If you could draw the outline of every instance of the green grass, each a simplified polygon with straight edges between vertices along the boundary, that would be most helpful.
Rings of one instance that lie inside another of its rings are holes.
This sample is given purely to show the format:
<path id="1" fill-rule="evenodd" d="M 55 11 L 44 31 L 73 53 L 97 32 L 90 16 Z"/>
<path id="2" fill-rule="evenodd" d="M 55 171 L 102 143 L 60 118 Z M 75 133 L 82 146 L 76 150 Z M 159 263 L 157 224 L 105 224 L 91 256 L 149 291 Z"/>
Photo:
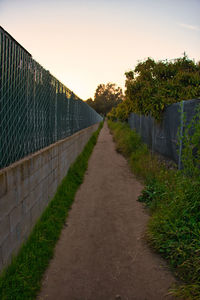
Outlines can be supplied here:
<path id="1" fill-rule="evenodd" d="M 200 299 L 200 175 L 192 178 L 187 177 L 180 171 L 167 169 L 165 165 L 158 161 L 156 157 L 151 155 L 146 146 L 142 143 L 138 134 L 130 130 L 127 124 L 108 122 L 110 128 L 113 134 L 117 149 L 128 159 L 131 169 L 145 185 L 145 187 L 139 200 L 147 205 L 150 211 L 151 217 L 148 225 L 147 234 L 148 241 L 168 262 L 175 275 L 179 278 L 181 283 L 172 291 L 175 296 L 181 297 L 181 299 Z"/>
<path id="2" fill-rule="evenodd" d="M 40 290 L 42 277 L 48 265 L 50 260 L 53 256 L 55 245 L 60 235 L 62 229 L 78 188 L 83 181 L 84 175 L 87 168 L 88 160 L 96 143 L 98 136 L 103 124 L 101 123 L 99 128 L 92 136 L 82 152 L 78 157 L 75 162 L 70 168 L 66 176 L 58 188 L 54 197 L 35 226 L 26 243 L 22 247 L 18 255 L 12 259 L 12 263 L 10 265 L 2 274 L 0 278 L 0 300 L 26 300 L 35 299 L 38 292 Z"/>

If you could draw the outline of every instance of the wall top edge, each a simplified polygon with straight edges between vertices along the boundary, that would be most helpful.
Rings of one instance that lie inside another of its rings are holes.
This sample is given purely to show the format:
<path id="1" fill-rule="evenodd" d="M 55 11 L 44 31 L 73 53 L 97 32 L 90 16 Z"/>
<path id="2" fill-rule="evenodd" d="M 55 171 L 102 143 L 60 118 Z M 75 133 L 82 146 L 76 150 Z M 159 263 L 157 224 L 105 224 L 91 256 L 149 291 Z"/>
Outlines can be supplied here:
<path id="1" fill-rule="evenodd" d="M 77 132 L 72 135 L 67 137 L 52 144 L 33 153 L 19 160 L 8 166 L 4 168 L 0 169 L 0 175 L 1 175 L 7 172 L 12 169 L 16 168 L 23 163 L 27 162 L 29 160 L 34 158 L 39 155 L 40 155 L 45 152 L 49 150 L 50 150 L 56 146 L 58 146 L 61 144 L 82 134 L 83 132 L 88 130 L 99 123 L 100 122 L 98 122 L 94 124 Z"/>

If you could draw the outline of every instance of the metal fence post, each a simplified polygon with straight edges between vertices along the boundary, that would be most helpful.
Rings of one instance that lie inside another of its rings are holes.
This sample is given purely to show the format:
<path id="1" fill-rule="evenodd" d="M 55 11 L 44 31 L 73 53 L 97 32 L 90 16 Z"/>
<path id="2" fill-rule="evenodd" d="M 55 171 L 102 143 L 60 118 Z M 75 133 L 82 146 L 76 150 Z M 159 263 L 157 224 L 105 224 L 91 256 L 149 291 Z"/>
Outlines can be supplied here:
<path id="1" fill-rule="evenodd" d="M 151 116 L 152 120 L 152 154 L 154 151 L 154 147 L 155 133 L 155 126 L 154 122 L 155 122 L 153 118 Z"/>
<path id="2" fill-rule="evenodd" d="M 180 118 L 180 141 L 179 150 L 178 165 L 178 170 L 182 169 L 181 168 L 181 161 L 182 151 L 182 147 L 183 131 L 183 127 L 184 111 L 184 102 L 186 101 L 181 101 L 181 105 Z"/>

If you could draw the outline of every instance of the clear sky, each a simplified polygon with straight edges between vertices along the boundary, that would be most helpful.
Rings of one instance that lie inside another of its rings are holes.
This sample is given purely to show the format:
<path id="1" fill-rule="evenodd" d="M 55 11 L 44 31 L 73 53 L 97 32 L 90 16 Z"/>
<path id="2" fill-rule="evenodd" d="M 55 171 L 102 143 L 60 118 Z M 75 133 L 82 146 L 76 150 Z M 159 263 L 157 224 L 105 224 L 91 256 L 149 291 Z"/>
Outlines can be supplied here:
<path id="1" fill-rule="evenodd" d="M 200 60 L 200 0 L 0 0 L 0 25 L 6 30 L 33 55 L 35 59 L 83 100 L 93 97 L 98 84 L 112 82 L 123 88 L 125 83 L 125 72 L 134 68 L 138 61 L 151 57 L 156 60 L 182 57 L 185 50 L 190 59 Z"/>

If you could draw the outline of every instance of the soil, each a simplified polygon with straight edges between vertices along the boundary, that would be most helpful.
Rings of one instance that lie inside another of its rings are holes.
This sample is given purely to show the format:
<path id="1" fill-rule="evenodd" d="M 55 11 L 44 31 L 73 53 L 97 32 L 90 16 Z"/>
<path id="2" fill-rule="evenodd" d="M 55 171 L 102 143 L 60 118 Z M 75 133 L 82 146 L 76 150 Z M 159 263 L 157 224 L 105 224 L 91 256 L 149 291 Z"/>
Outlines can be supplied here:
<path id="1" fill-rule="evenodd" d="M 163 260 L 149 248 L 144 237 L 149 217 L 143 205 L 137 201 L 143 187 L 132 174 L 124 157 L 115 151 L 115 145 L 106 123 L 105 123 L 92 154 L 84 180 L 77 193 L 70 213 L 55 249 L 55 254 L 45 274 L 41 291 L 37 299 L 58 300 L 149 300 L 175 299 L 168 292 L 170 287 L 176 282 Z"/>

